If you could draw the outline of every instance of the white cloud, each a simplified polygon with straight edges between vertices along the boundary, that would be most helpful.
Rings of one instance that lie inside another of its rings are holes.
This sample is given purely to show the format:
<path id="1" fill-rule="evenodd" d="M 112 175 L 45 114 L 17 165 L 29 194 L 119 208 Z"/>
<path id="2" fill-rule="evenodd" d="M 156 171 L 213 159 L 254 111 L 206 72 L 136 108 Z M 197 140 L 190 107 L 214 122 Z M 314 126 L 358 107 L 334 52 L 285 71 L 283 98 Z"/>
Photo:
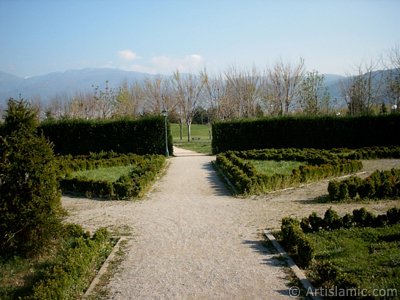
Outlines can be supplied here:
<path id="1" fill-rule="evenodd" d="M 197 54 L 190 54 L 192 55 L 187 55 L 182 58 L 173 58 L 165 56 L 157 56 L 152 58 L 151 61 L 154 69 L 159 70 L 158 72 L 163 73 L 170 73 L 178 70 L 181 72 L 188 72 L 195 71 L 204 64 L 204 60 L 202 56 Z"/>
<path id="2" fill-rule="evenodd" d="M 127 49 L 126 49 L 118 52 L 119 57 L 127 61 L 131 61 L 137 59 L 138 57 L 136 53 L 131 50 Z"/>
<path id="3" fill-rule="evenodd" d="M 123 64 L 118 66 L 118 68 L 126 70 L 133 71 L 148 73 L 153 74 L 171 74 L 177 70 L 181 72 L 185 72 L 190 73 L 196 72 L 204 66 L 205 62 L 204 58 L 198 54 L 194 54 L 186 55 L 180 58 L 175 58 L 163 55 L 157 56 L 147 59 L 137 56 L 138 55 L 130 50 L 123 50 L 118 52 L 119 56 L 125 61 Z M 141 58 L 140 64 L 131 62 L 138 59 Z"/>

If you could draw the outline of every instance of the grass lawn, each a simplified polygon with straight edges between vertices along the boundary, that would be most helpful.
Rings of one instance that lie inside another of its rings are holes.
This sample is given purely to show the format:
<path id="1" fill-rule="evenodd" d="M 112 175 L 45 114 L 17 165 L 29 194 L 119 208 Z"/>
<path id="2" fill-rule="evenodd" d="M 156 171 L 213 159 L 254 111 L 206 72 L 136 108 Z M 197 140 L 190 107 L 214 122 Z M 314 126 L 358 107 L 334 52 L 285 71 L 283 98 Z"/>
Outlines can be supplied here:
<path id="1" fill-rule="evenodd" d="M 193 124 L 191 126 L 191 134 L 192 140 L 188 143 L 187 136 L 187 127 L 185 124 L 183 127 L 183 136 L 181 141 L 180 136 L 179 124 L 171 124 L 171 131 L 173 138 L 174 145 L 181 148 L 201 153 L 207 154 L 211 154 L 211 140 L 210 135 L 211 129 L 211 125 L 207 125 Z"/>
<path id="2" fill-rule="evenodd" d="M 120 177 L 124 175 L 128 175 L 131 170 L 132 170 L 132 166 L 130 165 L 125 165 L 127 166 L 122 166 L 104 167 L 91 170 L 86 170 L 78 171 L 71 173 L 72 177 L 82 177 L 98 181 L 104 181 L 113 182 L 117 181 Z"/>
<path id="3" fill-rule="evenodd" d="M 293 161 L 278 161 L 256 160 L 246 160 L 250 162 L 251 162 L 259 173 L 271 176 L 275 174 L 290 175 L 292 174 L 292 170 L 296 169 L 300 166 L 302 165 L 306 165 L 307 164 L 303 162 Z"/>
<path id="4" fill-rule="evenodd" d="M 331 231 L 322 231 L 317 233 L 307 234 L 311 240 L 315 253 L 316 260 L 322 262 L 330 262 L 339 269 L 344 276 L 352 282 L 356 283 L 359 288 L 371 290 L 372 289 L 396 289 L 400 294 L 400 224 L 379 228 L 360 228 L 346 229 Z M 312 269 L 310 274 L 313 274 Z"/>

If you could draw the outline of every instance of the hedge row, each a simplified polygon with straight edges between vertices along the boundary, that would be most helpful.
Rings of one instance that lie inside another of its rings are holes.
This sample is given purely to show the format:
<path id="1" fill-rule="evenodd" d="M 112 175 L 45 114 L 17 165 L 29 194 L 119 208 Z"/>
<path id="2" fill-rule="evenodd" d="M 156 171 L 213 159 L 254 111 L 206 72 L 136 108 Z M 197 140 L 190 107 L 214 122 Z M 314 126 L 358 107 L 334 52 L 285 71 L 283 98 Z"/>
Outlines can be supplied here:
<path id="1" fill-rule="evenodd" d="M 123 199 L 135 197 L 140 197 L 148 187 L 162 168 L 165 162 L 165 157 L 161 155 L 149 155 L 141 156 L 133 154 L 117 155 L 114 153 L 105 153 L 101 154 L 92 154 L 86 157 L 82 156 L 75 158 L 69 156 L 65 156 L 59 159 L 60 169 L 65 172 L 65 176 L 60 179 L 60 187 L 64 193 L 72 193 L 84 195 L 88 197 L 96 197 L 112 199 Z M 132 169 L 129 174 L 121 177 L 115 182 L 97 180 L 93 180 L 85 178 L 72 178 L 71 171 L 93 169 L 100 167 L 108 167 L 115 166 L 128 165 L 132 165 Z"/>
<path id="2" fill-rule="evenodd" d="M 377 216 L 363 208 L 353 210 L 352 214 L 347 214 L 341 217 L 330 207 L 325 213 L 323 218 L 318 216 L 314 211 L 308 218 L 302 218 L 300 225 L 303 232 L 308 233 L 317 232 L 321 230 L 335 230 L 343 228 L 347 229 L 355 227 L 382 227 L 388 225 L 392 225 L 400 223 L 400 208 L 392 208 L 388 210 L 386 214 L 378 215 Z"/>
<path id="3" fill-rule="evenodd" d="M 381 171 L 377 170 L 365 179 L 353 176 L 342 181 L 338 181 L 334 180 L 329 182 L 328 189 L 329 196 L 332 201 L 339 201 L 365 199 L 387 199 L 400 197 L 400 169 L 393 169 L 389 171 Z"/>
<path id="4" fill-rule="evenodd" d="M 391 146 L 387 147 L 367 147 L 355 149 L 332 149 L 332 153 L 337 153 L 341 157 L 349 159 L 379 159 L 396 158 L 400 158 L 400 146 Z"/>
<path id="5" fill-rule="evenodd" d="M 296 219 L 288 217 L 282 219 L 281 229 L 282 237 L 282 242 L 287 252 L 291 255 L 296 257 L 296 260 L 300 267 L 307 268 L 314 257 L 314 251 L 309 240 L 305 234 L 301 229 L 299 225 L 299 221 Z"/>
<path id="6" fill-rule="evenodd" d="M 314 149 L 266 149 L 268 150 L 235 152 L 231 151 L 217 155 L 216 163 L 235 187 L 239 194 L 251 194 L 264 193 L 275 190 L 298 185 L 302 183 L 319 180 L 327 177 L 334 176 L 356 172 L 362 168 L 361 161 L 341 159 L 337 156 L 326 151 L 321 152 Z M 293 170 L 291 175 L 275 174 L 271 176 L 259 173 L 255 168 L 251 162 L 244 161 L 247 159 L 272 160 L 294 160 L 306 162 L 309 164 Z"/>
<path id="7" fill-rule="evenodd" d="M 298 264 L 302 267 L 308 267 L 314 257 L 315 252 L 306 234 L 307 233 L 317 232 L 321 230 L 335 230 L 343 228 L 362 227 L 381 227 L 389 225 L 400 224 L 400 208 L 392 208 L 388 210 L 386 214 L 376 216 L 364 208 L 354 210 L 352 215 L 348 214 L 340 218 L 337 213 L 330 208 L 325 213 L 323 218 L 319 217 L 316 213 L 312 213 L 308 218 L 303 218 L 300 223 L 296 218 L 287 217 L 283 218 L 281 224 L 282 243 L 289 254 L 294 255 Z"/>
<path id="8" fill-rule="evenodd" d="M 33 291 L 32 295 L 25 298 L 26 299 L 50 300 L 55 299 L 77 299 L 81 297 L 93 278 L 94 271 L 99 268 L 101 264 L 111 252 L 113 245 L 108 232 L 105 228 L 97 230 L 92 237 L 85 233 L 80 226 L 70 224 L 67 230 L 70 235 L 66 242 L 62 253 L 54 264 L 49 265 L 43 275 L 44 278 L 34 285 Z"/>
<path id="9" fill-rule="evenodd" d="M 87 154 L 91 152 L 112 151 L 119 153 L 154 154 L 165 154 L 165 122 L 163 117 L 148 117 L 134 120 L 130 119 L 112 120 L 73 120 L 47 121 L 41 124 L 39 128 L 39 132 L 43 132 L 44 136 L 48 138 L 54 145 L 54 152 L 60 154 L 70 154 L 74 155 Z M 168 141 L 169 153 L 173 154 L 172 137 L 168 124 Z"/>
<path id="10" fill-rule="evenodd" d="M 273 148 L 315 148 L 320 149 L 343 148 L 357 148 L 373 146 L 383 146 L 400 145 L 400 140 L 397 133 L 400 126 L 400 114 L 392 114 L 390 115 L 352 117 L 336 117 L 332 116 L 316 117 L 290 117 L 268 118 L 253 120 L 244 120 L 221 122 L 214 123 L 212 126 L 212 149 L 215 154 L 231 150 L 243 150 Z"/>
<path id="11" fill-rule="evenodd" d="M 124 154 L 113 152 L 105 152 L 103 151 L 99 153 L 91 153 L 88 155 L 80 155 L 76 156 L 68 155 L 61 155 L 57 156 L 58 173 L 64 178 L 68 176 L 71 172 L 82 170 L 89 170 L 96 169 L 102 167 L 122 166 L 136 163 L 144 158 L 150 158 L 152 155 L 147 155 L 143 156 L 132 153 Z"/>

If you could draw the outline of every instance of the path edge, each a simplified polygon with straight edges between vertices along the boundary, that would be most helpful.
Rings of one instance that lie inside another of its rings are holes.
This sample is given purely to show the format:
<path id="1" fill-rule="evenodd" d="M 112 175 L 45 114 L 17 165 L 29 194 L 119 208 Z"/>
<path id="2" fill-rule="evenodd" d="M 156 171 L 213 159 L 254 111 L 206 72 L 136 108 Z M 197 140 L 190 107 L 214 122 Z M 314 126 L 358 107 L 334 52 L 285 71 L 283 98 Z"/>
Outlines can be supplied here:
<path id="1" fill-rule="evenodd" d="M 107 258 L 104 262 L 99 270 L 96 275 L 91 282 L 88 288 L 85 292 L 82 298 L 84 299 L 88 299 L 88 298 L 93 292 L 95 288 L 100 281 L 100 279 L 107 271 L 110 264 L 113 260 L 116 255 L 117 251 L 121 248 L 120 247 L 121 242 L 127 240 L 127 237 L 117 237 L 118 241 L 117 242 L 114 246 L 113 249 Z"/>
<path id="2" fill-rule="evenodd" d="M 276 250 L 277 250 L 278 254 L 285 258 L 286 261 L 288 266 L 297 278 L 303 287 L 306 291 L 314 291 L 316 290 L 309 280 L 308 279 L 305 274 L 296 264 L 293 260 L 278 242 L 273 235 L 269 230 L 264 230 L 264 234 L 266 238 L 270 241 Z M 318 296 L 313 295 L 309 295 L 308 297 L 315 300 L 322 300 L 322 298 Z"/>

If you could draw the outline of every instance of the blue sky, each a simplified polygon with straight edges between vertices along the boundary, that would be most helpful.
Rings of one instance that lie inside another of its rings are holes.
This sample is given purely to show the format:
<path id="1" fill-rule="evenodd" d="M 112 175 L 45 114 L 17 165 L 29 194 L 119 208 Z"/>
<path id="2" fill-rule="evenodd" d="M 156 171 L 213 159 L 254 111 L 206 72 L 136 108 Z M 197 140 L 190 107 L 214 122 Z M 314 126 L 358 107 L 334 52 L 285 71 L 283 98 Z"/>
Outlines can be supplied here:
<path id="1" fill-rule="evenodd" d="M 297 62 L 300 57 L 304 57 L 307 70 L 315 69 L 323 73 L 348 74 L 359 63 L 375 59 L 384 54 L 400 42 L 400 0 L 282 0 L 278 1 L 258 0 L 113 0 L 0 0 L 0 70 L 24 77 L 74 69 L 93 67 L 107 67 L 146 72 L 168 74 L 178 69 L 184 72 L 196 72 L 205 66 L 210 72 L 222 72 L 233 65 L 239 68 L 249 68 L 255 66 L 261 69 L 271 65 L 278 60 Z"/>

